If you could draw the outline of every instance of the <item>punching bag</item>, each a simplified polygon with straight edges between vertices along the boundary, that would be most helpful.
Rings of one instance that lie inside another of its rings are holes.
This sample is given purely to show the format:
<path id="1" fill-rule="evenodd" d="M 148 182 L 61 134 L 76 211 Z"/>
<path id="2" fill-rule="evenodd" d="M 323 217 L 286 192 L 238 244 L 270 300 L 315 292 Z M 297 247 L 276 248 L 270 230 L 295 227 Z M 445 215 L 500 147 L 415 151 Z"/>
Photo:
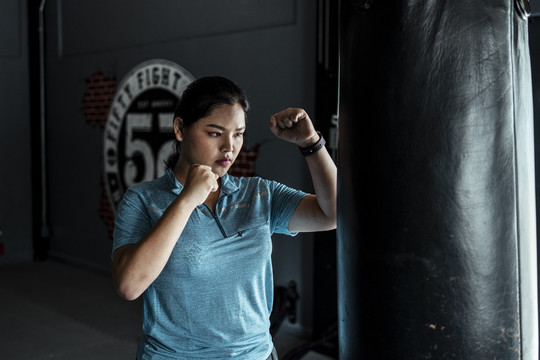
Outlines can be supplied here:
<path id="1" fill-rule="evenodd" d="M 538 359 L 535 193 L 534 184 L 532 94 L 527 27 L 528 3 L 524 0 L 397 0 L 342 0 L 340 4 L 340 82 L 338 180 L 338 288 L 340 360 L 377 359 Z"/>

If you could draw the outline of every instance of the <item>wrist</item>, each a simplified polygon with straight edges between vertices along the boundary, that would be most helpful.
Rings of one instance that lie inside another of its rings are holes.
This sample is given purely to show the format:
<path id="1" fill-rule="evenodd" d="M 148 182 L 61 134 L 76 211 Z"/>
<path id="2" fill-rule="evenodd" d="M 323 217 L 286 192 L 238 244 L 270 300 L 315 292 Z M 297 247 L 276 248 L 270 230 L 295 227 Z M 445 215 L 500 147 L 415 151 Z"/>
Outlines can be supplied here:
<path id="1" fill-rule="evenodd" d="M 311 147 L 315 145 L 319 141 L 322 136 L 320 132 L 316 131 L 314 134 L 307 139 L 298 144 L 297 144 L 299 148 L 303 149 Z"/>
<path id="2" fill-rule="evenodd" d="M 322 149 L 325 145 L 326 144 L 325 140 L 320 132 L 317 131 L 316 138 L 317 136 L 317 138 L 316 142 L 312 142 L 310 146 L 304 147 L 299 146 L 299 150 L 302 154 L 304 156 L 309 156 L 317 152 Z"/>
<path id="3" fill-rule="evenodd" d="M 176 200 L 177 206 L 181 209 L 185 210 L 190 213 L 198 206 L 200 205 L 200 201 L 196 195 L 192 194 L 188 191 L 181 191 L 179 195 L 177 196 Z"/>

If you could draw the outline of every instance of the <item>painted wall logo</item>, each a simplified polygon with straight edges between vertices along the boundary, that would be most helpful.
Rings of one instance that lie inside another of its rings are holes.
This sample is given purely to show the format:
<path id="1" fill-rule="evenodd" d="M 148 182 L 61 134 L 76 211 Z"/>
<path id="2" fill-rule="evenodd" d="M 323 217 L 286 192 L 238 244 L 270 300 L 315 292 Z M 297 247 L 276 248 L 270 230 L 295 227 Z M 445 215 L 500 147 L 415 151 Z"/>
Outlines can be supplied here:
<path id="1" fill-rule="evenodd" d="M 166 171 L 165 162 L 173 152 L 174 137 L 173 130 L 173 116 L 175 107 L 184 90 L 194 79 L 190 73 L 175 63 L 165 60 L 151 60 L 140 64 L 131 70 L 122 80 L 118 86 L 110 108 L 104 133 L 104 174 L 105 186 L 114 212 L 126 189 L 133 184 L 143 181 L 150 180 L 160 176 Z"/>

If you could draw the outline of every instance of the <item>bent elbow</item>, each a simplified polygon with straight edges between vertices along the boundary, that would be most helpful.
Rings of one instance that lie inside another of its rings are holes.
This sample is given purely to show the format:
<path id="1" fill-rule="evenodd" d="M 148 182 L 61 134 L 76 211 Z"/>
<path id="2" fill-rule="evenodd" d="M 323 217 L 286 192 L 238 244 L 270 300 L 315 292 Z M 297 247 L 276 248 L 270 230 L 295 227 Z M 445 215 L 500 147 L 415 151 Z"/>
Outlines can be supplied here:
<path id="1" fill-rule="evenodd" d="M 337 227 L 337 209 L 335 208 L 334 207 L 331 211 L 327 212 L 325 219 L 326 221 L 327 230 L 335 230 Z"/>
<path id="2" fill-rule="evenodd" d="M 125 285 L 116 285 L 116 290 L 119 296 L 125 300 L 130 301 L 132 301 L 138 299 L 142 293 L 141 291 L 131 286 Z"/>
<path id="3" fill-rule="evenodd" d="M 337 220 L 336 216 L 332 215 L 322 215 L 317 221 L 317 227 L 312 231 L 328 231 L 335 230 L 337 227 Z"/>
<path id="4" fill-rule="evenodd" d="M 330 230 L 335 230 L 337 227 L 337 218 L 333 218 L 330 224 Z"/>
<path id="5" fill-rule="evenodd" d="M 327 218 L 326 227 L 328 231 L 333 230 L 335 230 L 337 227 L 337 218 L 336 216 L 332 216 Z"/>
<path id="6" fill-rule="evenodd" d="M 139 298 L 140 294 L 128 293 L 123 293 L 119 295 L 125 300 L 129 301 L 133 301 Z"/>
<path id="7" fill-rule="evenodd" d="M 141 290 L 140 284 L 129 277 L 123 276 L 119 274 L 113 273 L 113 281 L 115 289 L 119 296 L 124 299 L 130 301 L 136 300 L 144 291 L 144 289 Z"/>

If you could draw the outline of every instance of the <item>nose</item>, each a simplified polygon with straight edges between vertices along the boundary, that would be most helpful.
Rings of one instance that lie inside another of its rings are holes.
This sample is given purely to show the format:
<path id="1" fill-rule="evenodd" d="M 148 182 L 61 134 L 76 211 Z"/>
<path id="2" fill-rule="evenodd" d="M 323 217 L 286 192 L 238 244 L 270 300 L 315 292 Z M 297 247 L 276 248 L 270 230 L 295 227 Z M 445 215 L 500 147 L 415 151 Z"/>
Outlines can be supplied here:
<path id="1" fill-rule="evenodd" d="M 225 153 L 234 151 L 233 150 L 233 140 L 231 136 L 224 136 L 223 139 L 223 141 L 221 145 L 221 151 Z"/>

